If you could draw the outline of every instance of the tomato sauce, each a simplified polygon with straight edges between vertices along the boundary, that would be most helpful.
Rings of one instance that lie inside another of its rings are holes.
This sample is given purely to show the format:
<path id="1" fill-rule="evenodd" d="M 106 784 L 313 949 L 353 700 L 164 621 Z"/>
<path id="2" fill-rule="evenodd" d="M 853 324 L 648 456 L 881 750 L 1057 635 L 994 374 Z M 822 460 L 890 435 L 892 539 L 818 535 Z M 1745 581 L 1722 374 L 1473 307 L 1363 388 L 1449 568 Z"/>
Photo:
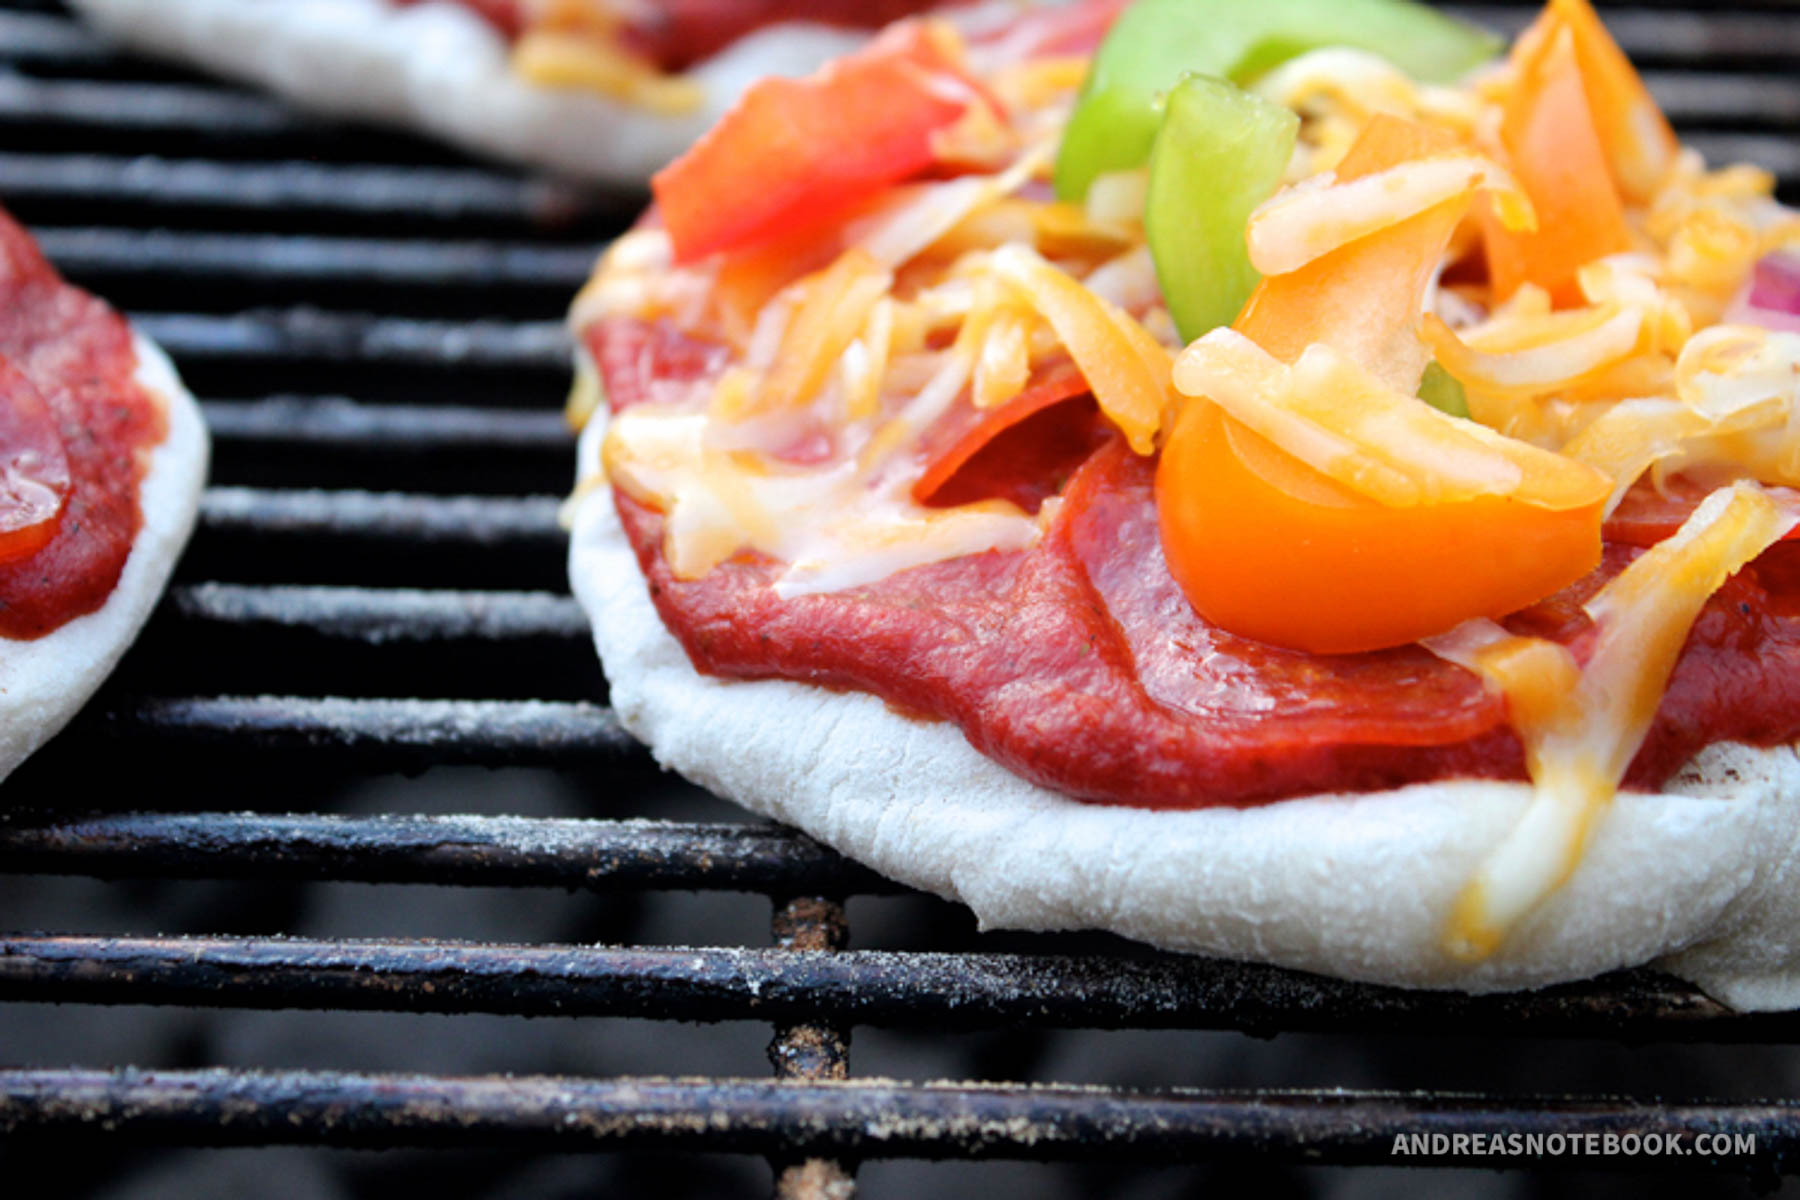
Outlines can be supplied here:
<path id="1" fill-rule="evenodd" d="M 26 378 L 55 420 L 67 461 L 68 493 L 52 537 L 32 553 L 0 563 L 0 637 L 34 639 L 102 606 L 113 591 L 142 522 L 138 496 L 151 451 L 166 435 L 165 415 L 134 379 L 137 359 L 125 320 L 99 300 L 63 282 L 22 228 L 0 213 L 0 355 Z"/>
<path id="2" fill-rule="evenodd" d="M 1156 807 L 1244 805 L 1320 791 L 1377 789 L 1455 777 L 1525 779 L 1525 765 L 1501 701 L 1470 674 L 1416 647 L 1352 655 L 1320 656 L 1271 647 L 1210 626 L 1186 603 L 1162 559 L 1153 500 L 1154 460 L 1137 457 L 1113 437 L 1087 458 L 1063 490 L 1063 506 L 1045 539 L 1029 551 L 981 554 L 904 571 L 862 588 L 782 600 L 771 588 L 778 564 L 743 554 L 696 581 L 677 581 L 661 556 L 662 516 L 620 493 L 616 502 L 659 612 L 700 671 L 737 678 L 784 678 L 875 693 L 898 707 L 955 722 L 977 748 L 1026 778 L 1085 800 Z M 1629 787 L 1657 787 L 1707 743 L 1730 738 L 1771 745 L 1800 737 L 1800 549 L 1789 542 L 1769 552 L 1715 593 L 1696 622 L 1652 730 L 1626 778 Z M 655 380 L 705 376 L 715 352 L 664 327 L 614 320 L 588 331 L 614 410 L 645 400 Z M 1614 541 L 1593 575 L 1508 620 L 1515 632 L 1557 638 L 1581 655 L 1593 629 L 1579 605 L 1642 550 Z"/>

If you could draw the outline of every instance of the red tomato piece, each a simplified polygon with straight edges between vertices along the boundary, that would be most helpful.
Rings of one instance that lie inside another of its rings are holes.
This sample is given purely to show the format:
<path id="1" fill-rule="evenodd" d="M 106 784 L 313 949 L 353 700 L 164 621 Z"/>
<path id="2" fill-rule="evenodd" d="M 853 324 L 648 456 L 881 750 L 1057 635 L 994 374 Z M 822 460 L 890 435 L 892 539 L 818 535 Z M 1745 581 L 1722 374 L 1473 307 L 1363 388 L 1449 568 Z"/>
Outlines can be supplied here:
<path id="1" fill-rule="evenodd" d="M 763 78 L 695 145 L 652 178 L 652 190 L 679 262 L 689 262 L 822 219 L 857 200 L 923 170 L 934 162 L 932 135 L 956 122 L 975 103 L 990 103 L 980 88 L 950 60 L 928 24 L 906 23 L 893 27 L 863 50 L 833 62 L 805 79 Z"/>

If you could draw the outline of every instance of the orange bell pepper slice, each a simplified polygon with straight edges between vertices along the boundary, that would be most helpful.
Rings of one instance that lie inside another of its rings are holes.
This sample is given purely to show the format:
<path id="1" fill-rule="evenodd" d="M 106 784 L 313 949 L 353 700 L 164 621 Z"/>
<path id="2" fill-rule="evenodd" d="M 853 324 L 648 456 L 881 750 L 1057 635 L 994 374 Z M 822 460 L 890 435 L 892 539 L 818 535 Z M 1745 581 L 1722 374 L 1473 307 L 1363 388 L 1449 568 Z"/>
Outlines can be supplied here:
<path id="1" fill-rule="evenodd" d="M 1416 390 L 1430 353 L 1415 333 L 1421 298 L 1468 203 L 1467 197 L 1446 201 L 1390 227 L 1341 246 L 1292 272 L 1262 278 L 1233 326 L 1282 361 L 1292 363 L 1308 345 L 1323 341 L 1344 353 L 1391 387 L 1410 393 Z M 1372 118 L 1337 169 L 1337 178 L 1347 182 L 1419 158 L 1454 150 L 1458 144 L 1449 132 L 1380 113 Z"/>
<path id="2" fill-rule="evenodd" d="M 1550 39 L 1560 28 L 1570 32 L 1588 105 L 1610 169 L 1621 194 L 1632 203 L 1648 203 L 1679 151 L 1679 142 L 1671 126 L 1630 61 L 1605 28 L 1589 0 L 1551 0 L 1542 14 L 1520 37 L 1521 50 L 1533 50 L 1537 41 Z"/>
<path id="3" fill-rule="evenodd" d="M 1393 508 L 1366 499 L 1317 472 L 1207 402 L 1186 407 L 1163 452 L 1156 480 L 1161 539 L 1171 572 L 1200 615 L 1227 630 L 1274 644 L 1317 653 L 1346 653 L 1406 644 L 1477 616 L 1498 617 L 1532 603 L 1587 573 L 1599 562 L 1601 503 L 1560 511 L 1538 508 L 1504 496 L 1486 495 L 1449 503 Z"/>
<path id="4" fill-rule="evenodd" d="M 1530 232 L 1505 229 L 1487 205 L 1481 214 L 1493 298 L 1504 301 L 1525 281 L 1541 285 L 1560 307 L 1583 302 L 1576 272 L 1593 259 L 1629 249 L 1632 244 L 1619 192 L 1589 97 L 1575 34 L 1553 11 L 1543 27 L 1514 47 L 1514 86 L 1503 107 L 1501 137 L 1513 171 L 1537 210 L 1538 228 Z"/>
<path id="5" fill-rule="evenodd" d="M 1590 571 L 1599 562 L 1603 487 L 1593 501 L 1557 511 L 1501 494 L 1403 506 L 1385 505 L 1340 485 L 1206 401 L 1187 404 L 1163 449 L 1155 483 L 1161 540 L 1171 572 L 1201 616 L 1235 633 L 1315 653 L 1346 653 L 1404 644 L 1478 616 L 1498 617 L 1552 593 Z M 1341 247 L 1288 274 L 1264 278 L 1234 325 L 1238 331 L 1290 364 L 1312 343 L 1326 343 L 1396 390 L 1415 392 L 1429 353 L 1416 333 L 1422 296 L 1469 201 L 1460 196 Z M 1449 135 L 1390 117 L 1374 117 L 1338 170 L 1348 180 L 1454 147 Z"/>

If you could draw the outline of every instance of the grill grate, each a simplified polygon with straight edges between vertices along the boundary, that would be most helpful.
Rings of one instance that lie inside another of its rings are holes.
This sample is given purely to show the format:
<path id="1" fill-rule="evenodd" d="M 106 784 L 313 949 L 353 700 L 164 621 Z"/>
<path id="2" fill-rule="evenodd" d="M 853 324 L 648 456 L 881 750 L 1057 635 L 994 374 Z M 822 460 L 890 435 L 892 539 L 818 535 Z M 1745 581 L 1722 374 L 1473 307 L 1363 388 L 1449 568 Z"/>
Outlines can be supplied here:
<path id="1" fill-rule="evenodd" d="M 847 899 L 902 891 L 799 834 L 765 825 L 633 819 L 242 814 L 244 779 L 269 777 L 325 808 L 342 780 L 459 764 L 547 767 L 594 782 L 609 804 L 663 786 L 607 708 L 582 616 L 566 594 L 557 514 L 573 451 L 558 412 L 569 349 L 558 316 L 604 236 L 624 226 L 637 202 L 472 166 L 412 138 L 327 126 L 266 100 L 111 53 L 47 3 L 0 3 L 0 194 L 71 277 L 116 299 L 174 355 L 205 405 L 216 440 L 216 476 L 176 585 L 120 673 L 70 730 L 9 782 L 0 827 L 0 873 L 106 879 L 559 888 L 618 897 L 662 890 L 759 893 L 772 900 L 771 947 L 225 936 L 0 935 L 0 1001 L 745 1021 L 772 1025 L 775 1080 L 441 1076 L 264 1070 L 0 1069 L 0 1134 L 59 1142 L 105 1133 L 150 1144 L 730 1151 L 768 1157 L 783 1196 L 847 1195 L 855 1162 L 888 1157 L 1183 1162 L 1387 1163 L 1395 1133 L 1744 1133 L 1758 1136 L 1756 1155 L 1723 1160 L 1642 1158 L 1608 1165 L 1717 1167 L 1769 1177 L 1800 1160 L 1795 1105 L 1332 1091 L 1255 1092 L 898 1083 L 849 1079 L 851 1026 L 930 1031 L 1125 1029 L 1433 1035 L 1761 1044 L 1800 1041 L 1795 1014 L 1742 1016 L 1651 970 L 1526 995 L 1482 998 L 1405 992 L 1146 951 L 1105 939 L 1018 939 L 1025 949 L 848 949 Z M 1724 14 L 1655 6 L 1612 13 L 1612 24 L 1690 140 L 1713 158 L 1749 158 L 1774 168 L 1790 201 L 1800 183 L 1800 21 L 1789 3 Z M 95 812 L 106 765 L 123 753 L 185 784 L 178 812 Z M 1518 29 L 1525 8 L 1465 9 L 1495 27 Z M 1505 1165 L 1434 1152 L 1407 1164 Z"/>

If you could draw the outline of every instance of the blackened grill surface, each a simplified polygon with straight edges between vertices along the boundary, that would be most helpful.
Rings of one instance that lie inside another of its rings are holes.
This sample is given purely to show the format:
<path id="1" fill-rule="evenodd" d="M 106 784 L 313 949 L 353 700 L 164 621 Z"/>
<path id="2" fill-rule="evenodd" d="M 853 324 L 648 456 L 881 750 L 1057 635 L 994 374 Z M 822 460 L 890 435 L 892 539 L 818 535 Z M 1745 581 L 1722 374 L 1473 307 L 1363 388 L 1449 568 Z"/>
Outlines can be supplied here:
<path id="1" fill-rule="evenodd" d="M 1281 1192 L 1354 1195 L 1475 1183 L 1491 1194 L 1692 1194 L 1694 1169 L 1724 1172 L 1707 1187 L 1767 1187 L 1794 1165 L 1800 1072 L 1793 1015 L 1741 1016 L 1651 970 L 1515 997 L 1410 993 L 1156 953 L 1103 937 L 980 936 L 959 911 L 910 895 L 797 833 L 760 824 L 663 778 L 612 718 L 581 615 L 567 595 L 557 515 L 573 445 L 557 411 L 568 379 L 561 311 L 596 251 L 641 202 L 473 164 L 410 136 L 320 123 L 273 101 L 110 51 L 47 0 L 0 2 L 0 195 L 72 278 L 112 298 L 171 351 L 204 404 L 216 441 L 215 478 L 175 585 L 120 673 L 68 732 L 8 782 L 0 854 L 0 1177 L 28 1193 L 376 1195 L 404 1186 L 493 1196 L 608 1193 L 834 1195 L 1189 1195 L 1258 1165 Z M 1800 7 L 1770 1 L 1725 12 L 1654 4 L 1607 14 L 1687 138 L 1715 161 L 1747 157 L 1774 169 L 1790 202 L 1800 184 Z M 1524 1166 L 1439 1148 L 1396 1159 L 1394 1134 L 1700 1134 L 1756 1137 L 1755 1152 L 1686 1158 L 1543 1156 L 1551 1176 L 1321 1173 L 1302 1164 Z M 1073 1166 L 930 1168 L 893 1159 L 1056 1160 Z M 1504 4 L 1462 10 L 1511 33 L 1530 11 Z M 312 1146 L 185 1155 L 179 1147 Z M 346 1160 L 334 1146 L 390 1150 Z"/>

